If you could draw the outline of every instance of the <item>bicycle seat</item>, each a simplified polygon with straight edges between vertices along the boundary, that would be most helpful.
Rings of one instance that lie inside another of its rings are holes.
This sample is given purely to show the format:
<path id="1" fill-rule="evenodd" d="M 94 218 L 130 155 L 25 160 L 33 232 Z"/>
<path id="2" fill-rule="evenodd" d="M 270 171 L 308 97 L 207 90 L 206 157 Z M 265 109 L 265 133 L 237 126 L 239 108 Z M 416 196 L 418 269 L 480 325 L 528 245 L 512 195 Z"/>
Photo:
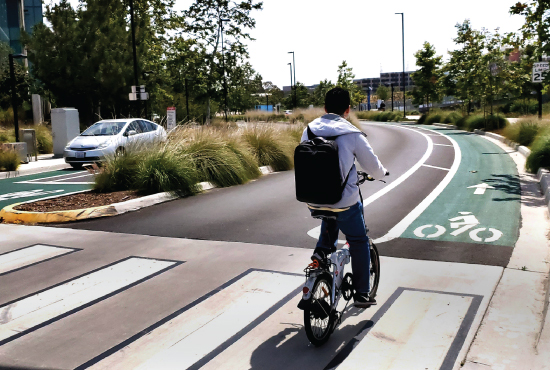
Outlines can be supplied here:
<path id="1" fill-rule="evenodd" d="M 320 219 L 332 219 L 336 220 L 337 219 L 337 215 L 335 212 L 323 210 L 311 210 L 311 215 L 313 218 Z"/>

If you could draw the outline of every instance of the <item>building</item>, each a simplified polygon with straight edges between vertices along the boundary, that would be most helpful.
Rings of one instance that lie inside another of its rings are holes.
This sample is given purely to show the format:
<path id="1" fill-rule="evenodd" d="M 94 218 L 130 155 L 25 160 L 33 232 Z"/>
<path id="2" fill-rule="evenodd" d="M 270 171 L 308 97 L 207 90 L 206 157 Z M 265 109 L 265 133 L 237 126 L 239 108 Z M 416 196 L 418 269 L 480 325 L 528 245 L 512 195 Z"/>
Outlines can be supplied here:
<path id="1" fill-rule="evenodd" d="M 21 29 L 31 33 L 34 25 L 43 21 L 42 0 L 0 0 L 0 41 L 9 44 L 16 54 L 23 53 L 21 41 Z"/>
<path id="2" fill-rule="evenodd" d="M 366 92 L 369 87 L 371 87 L 373 93 L 382 84 L 390 87 L 393 83 L 394 87 L 398 87 L 402 90 L 402 82 L 403 72 L 387 72 L 385 73 L 380 73 L 380 77 L 365 78 L 359 79 L 355 79 L 354 82 Z M 405 72 L 405 84 L 407 91 L 415 85 L 410 75 L 415 71 Z"/>

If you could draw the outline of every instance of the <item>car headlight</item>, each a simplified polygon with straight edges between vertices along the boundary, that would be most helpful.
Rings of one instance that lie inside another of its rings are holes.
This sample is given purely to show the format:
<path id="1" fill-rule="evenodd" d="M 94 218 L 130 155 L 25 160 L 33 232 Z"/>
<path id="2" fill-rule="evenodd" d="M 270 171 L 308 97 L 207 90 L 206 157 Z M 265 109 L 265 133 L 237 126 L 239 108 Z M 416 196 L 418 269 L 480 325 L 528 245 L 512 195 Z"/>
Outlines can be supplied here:
<path id="1" fill-rule="evenodd" d="M 111 140 L 107 141 L 101 144 L 96 148 L 98 149 L 104 149 L 111 145 L 111 141 L 109 141 Z"/>

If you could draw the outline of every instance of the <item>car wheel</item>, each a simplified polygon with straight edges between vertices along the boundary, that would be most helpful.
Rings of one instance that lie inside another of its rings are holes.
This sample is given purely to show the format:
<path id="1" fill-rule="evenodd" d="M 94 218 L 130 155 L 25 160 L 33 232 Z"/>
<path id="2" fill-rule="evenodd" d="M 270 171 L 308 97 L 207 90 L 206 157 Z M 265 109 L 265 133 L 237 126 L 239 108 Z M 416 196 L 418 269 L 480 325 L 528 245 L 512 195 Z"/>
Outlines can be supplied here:
<path id="1" fill-rule="evenodd" d="M 83 164 L 81 163 L 69 163 L 72 168 L 75 169 L 81 169 L 83 166 Z"/>
<path id="2" fill-rule="evenodd" d="M 116 156 L 120 156 L 125 154 L 125 149 L 124 147 L 121 147 L 117 148 L 117 149 L 115 153 Z"/>

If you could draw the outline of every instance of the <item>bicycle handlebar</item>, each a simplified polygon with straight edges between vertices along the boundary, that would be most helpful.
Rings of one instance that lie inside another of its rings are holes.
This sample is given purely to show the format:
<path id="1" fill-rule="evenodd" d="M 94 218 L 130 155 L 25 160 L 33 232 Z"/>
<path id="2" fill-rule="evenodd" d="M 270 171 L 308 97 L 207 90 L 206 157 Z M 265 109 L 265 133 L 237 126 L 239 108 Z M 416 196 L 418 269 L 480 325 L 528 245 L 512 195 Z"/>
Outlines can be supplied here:
<path id="1" fill-rule="evenodd" d="M 362 184 L 366 181 L 375 181 L 375 179 L 365 172 L 361 171 L 357 171 L 358 178 L 358 182 L 357 185 L 361 185 Z M 391 172 L 387 171 L 385 175 L 385 176 L 389 176 Z M 385 183 L 385 181 L 383 180 L 378 180 L 380 181 Z"/>

